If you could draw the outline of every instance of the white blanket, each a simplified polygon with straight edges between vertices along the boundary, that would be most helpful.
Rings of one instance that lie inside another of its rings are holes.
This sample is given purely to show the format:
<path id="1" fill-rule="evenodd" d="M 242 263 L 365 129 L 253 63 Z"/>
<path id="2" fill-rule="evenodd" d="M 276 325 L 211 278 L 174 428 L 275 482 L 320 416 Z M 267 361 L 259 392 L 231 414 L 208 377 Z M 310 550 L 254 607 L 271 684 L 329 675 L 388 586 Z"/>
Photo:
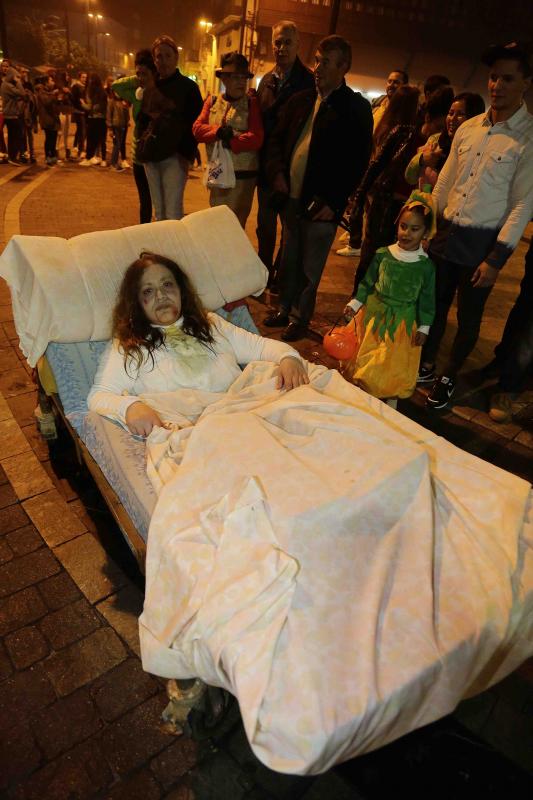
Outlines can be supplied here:
<path id="1" fill-rule="evenodd" d="M 458 449 L 345 382 L 337 372 L 311 366 L 312 384 L 284 394 L 275 390 L 269 363 L 252 363 L 226 395 L 206 395 L 190 392 L 144 398 L 167 418 L 187 427 L 171 433 L 157 428 L 148 440 L 148 469 L 159 495 L 148 537 L 146 600 L 140 626 L 144 669 L 166 677 L 200 677 L 208 683 L 228 688 L 238 699 L 247 735 L 255 754 L 272 769 L 290 773 L 316 773 L 346 759 L 378 747 L 453 710 L 459 701 L 502 678 L 533 652 L 533 536 L 524 522 L 531 487 L 524 481 Z"/>

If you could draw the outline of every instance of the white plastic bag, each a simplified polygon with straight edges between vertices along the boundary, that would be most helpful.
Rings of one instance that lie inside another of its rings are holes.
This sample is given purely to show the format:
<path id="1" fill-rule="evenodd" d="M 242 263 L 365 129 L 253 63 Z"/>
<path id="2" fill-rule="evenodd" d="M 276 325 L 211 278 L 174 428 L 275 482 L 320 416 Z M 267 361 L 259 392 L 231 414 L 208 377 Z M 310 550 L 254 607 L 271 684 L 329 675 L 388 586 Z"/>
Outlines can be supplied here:
<path id="1" fill-rule="evenodd" d="M 236 184 L 235 173 L 232 160 L 231 151 L 223 147 L 221 142 L 217 140 L 214 145 L 210 158 L 207 163 L 206 169 L 204 173 L 203 183 L 208 188 L 234 188 Z"/>

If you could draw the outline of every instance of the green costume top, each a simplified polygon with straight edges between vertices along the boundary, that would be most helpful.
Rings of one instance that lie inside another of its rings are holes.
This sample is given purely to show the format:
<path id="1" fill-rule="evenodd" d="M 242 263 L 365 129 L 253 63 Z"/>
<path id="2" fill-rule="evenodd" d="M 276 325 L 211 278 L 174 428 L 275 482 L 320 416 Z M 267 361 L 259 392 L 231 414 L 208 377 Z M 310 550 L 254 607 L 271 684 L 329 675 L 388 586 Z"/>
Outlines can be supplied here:
<path id="1" fill-rule="evenodd" d="M 378 249 L 368 269 L 357 290 L 356 299 L 365 306 L 365 326 L 373 320 L 372 328 L 383 339 L 387 332 L 392 340 L 400 323 L 404 319 L 407 331 L 411 333 L 413 326 L 432 325 L 435 312 L 435 265 L 425 254 L 412 254 L 402 253 L 402 261 L 393 255 L 394 251 L 400 252 L 397 245 Z"/>

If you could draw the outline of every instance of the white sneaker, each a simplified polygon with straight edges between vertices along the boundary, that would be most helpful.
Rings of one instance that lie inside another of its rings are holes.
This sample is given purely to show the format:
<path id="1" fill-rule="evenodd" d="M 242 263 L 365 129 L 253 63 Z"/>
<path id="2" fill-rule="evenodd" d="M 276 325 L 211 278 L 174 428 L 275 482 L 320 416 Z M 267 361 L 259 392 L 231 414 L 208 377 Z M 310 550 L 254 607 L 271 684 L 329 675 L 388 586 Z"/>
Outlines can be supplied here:
<path id="1" fill-rule="evenodd" d="M 107 165 L 106 161 L 101 161 L 100 164 L 101 167 L 107 167 Z"/>
<path id="2" fill-rule="evenodd" d="M 127 160 L 125 158 L 123 161 L 122 159 L 121 165 L 123 169 L 127 169 L 131 168 L 131 166 Z"/>
<path id="3" fill-rule="evenodd" d="M 79 166 L 88 167 L 92 165 L 92 161 L 87 159 L 83 159 L 77 163 L 79 163 Z"/>
<path id="4" fill-rule="evenodd" d="M 337 255 L 348 257 L 349 256 L 361 256 L 361 248 L 354 248 L 347 244 L 346 246 L 336 251 Z"/>
<path id="5" fill-rule="evenodd" d="M 97 165 L 101 163 L 101 159 L 99 157 L 95 156 L 90 159 L 90 163 L 94 165 Z"/>

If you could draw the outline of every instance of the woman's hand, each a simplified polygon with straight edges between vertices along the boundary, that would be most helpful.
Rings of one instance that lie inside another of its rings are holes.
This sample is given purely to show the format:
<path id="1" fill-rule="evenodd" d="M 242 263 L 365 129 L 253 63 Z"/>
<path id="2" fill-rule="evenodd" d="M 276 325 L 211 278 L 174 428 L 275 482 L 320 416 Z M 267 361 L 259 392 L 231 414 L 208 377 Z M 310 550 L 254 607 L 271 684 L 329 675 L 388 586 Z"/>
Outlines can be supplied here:
<path id="1" fill-rule="evenodd" d="M 350 305 L 346 305 L 343 311 L 343 317 L 346 324 L 347 324 L 352 321 L 355 316 L 356 316 L 356 312 L 354 310 Z"/>
<path id="2" fill-rule="evenodd" d="M 141 401 L 137 401 L 128 407 L 126 414 L 126 423 L 128 428 L 132 434 L 144 437 L 148 436 L 151 432 L 154 426 L 164 427 L 159 415 L 150 407 Z"/>
<path id="3" fill-rule="evenodd" d="M 423 346 L 424 344 L 427 339 L 427 334 L 424 333 L 420 331 L 416 331 L 415 335 L 414 336 L 414 345 L 417 346 Z"/>
<path id="4" fill-rule="evenodd" d="M 421 163 L 420 165 L 423 167 L 436 168 L 441 160 L 443 154 L 441 149 L 434 143 L 425 146 L 422 152 Z"/>
<path id="5" fill-rule="evenodd" d="M 283 358 L 279 365 L 279 372 L 276 389 L 284 389 L 288 391 L 302 385 L 309 384 L 309 379 L 307 373 L 307 369 L 300 360 L 292 356 L 288 356 Z"/>

